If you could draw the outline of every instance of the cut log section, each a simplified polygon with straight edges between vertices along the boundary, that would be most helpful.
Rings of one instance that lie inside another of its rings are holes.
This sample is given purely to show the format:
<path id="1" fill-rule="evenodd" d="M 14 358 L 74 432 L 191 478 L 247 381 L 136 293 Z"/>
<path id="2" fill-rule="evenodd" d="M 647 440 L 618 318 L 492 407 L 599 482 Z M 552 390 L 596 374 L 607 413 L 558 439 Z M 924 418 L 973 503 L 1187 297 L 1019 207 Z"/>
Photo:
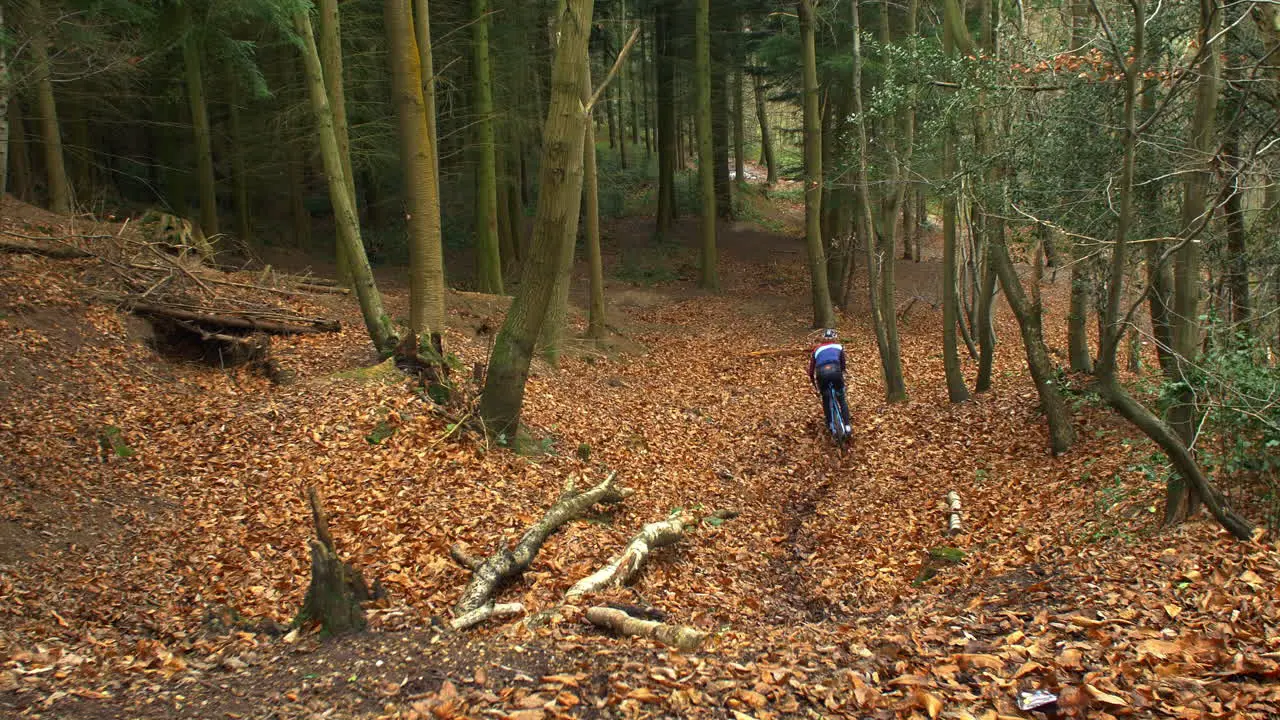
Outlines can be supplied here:
<path id="1" fill-rule="evenodd" d="M 959 494 L 951 490 L 947 496 L 947 500 L 949 512 L 947 528 L 949 535 L 954 535 L 960 533 L 962 529 L 961 522 L 961 504 Z"/>
<path id="2" fill-rule="evenodd" d="M 685 626 L 672 625 L 633 617 L 619 609 L 594 605 L 586 611 L 586 618 L 593 624 L 616 634 L 643 637 L 686 651 L 696 650 L 709 637 L 709 633 Z"/>
<path id="3" fill-rule="evenodd" d="M 311 486 L 307 491 L 316 537 L 309 541 L 312 561 L 312 578 L 302 607 L 296 622 L 318 622 L 325 633 L 333 635 L 364 629 L 366 623 L 362 602 L 373 598 L 360 571 L 339 559 L 317 490 Z"/>
<path id="4" fill-rule="evenodd" d="M 597 503 L 617 503 L 632 494 L 631 490 L 617 487 L 614 483 L 616 473 L 611 472 L 601 483 L 585 491 L 577 491 L 571 481 L 558 499 L 539 521 L 529 527 L 512 550 L 502 548 L 478 564 L 473 561 L 462 564 L 475 565 L 472 578 L 453 608 L 454 618 L 460 618 L 490 603 L 495 593 L 518 577 L 527 569 L 545 541 L 564 524 L 581 516 Z M 454 557 L 471 557 L 465 553 L 454 551 Z"/>
<path id="5" fill-rule="evenodd" d="M 635 577 L 653 549 L 673 544 L 682 538 L 689 517 L 682 513 L 676 517 L 646 525 L 639 531 L 622 552 L 593 574 L 579 581 L 567 591 L 566 598 L 571 599 L 606 588 L 620 586 L 628 583 Z"/>

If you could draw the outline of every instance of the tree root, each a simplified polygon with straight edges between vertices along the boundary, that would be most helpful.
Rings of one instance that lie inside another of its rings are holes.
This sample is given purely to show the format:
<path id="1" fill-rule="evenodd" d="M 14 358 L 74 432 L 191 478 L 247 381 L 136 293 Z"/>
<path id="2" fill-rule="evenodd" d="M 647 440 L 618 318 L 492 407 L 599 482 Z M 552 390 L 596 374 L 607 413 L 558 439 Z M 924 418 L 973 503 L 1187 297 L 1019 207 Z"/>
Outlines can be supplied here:
<path id="1" fill-rule="evenodd" d="M 709 633 L 684 626 L 670 625 L 663 623 L 635 618 L 616 608 L 593 606 L 586 611 L 586 618 L 593 624 L 617 634 L 648 638 L 685 651 L 695 650 L 705 641 Z"/>
<path id="2" fill-rule="evenodd" d="M 525 609 L 522 603 L 513 603 L 495 604 L 491 602 L 467 613 L 455 617 L 449 624 L 450 629 L 457 631 L 464 630 L 492 618 L 501 618 L 523 614 Z"/>
<path id="3" fill-rule="evenodd" d="M 474 567 L 472 579 L 453 608 L 454 618 L 460 618 L 490 603 L 494 594 L 517 578 L 527 569 L 547 538 L 566 523 L 579 517 L 597 503 L 617 503 L 632 494 L 632 490 L 615 487 L 614 482 L 616 474 L 611 472 L 600 484 L 585 491 L 576 490 L 571 481 L 558 499 L 537 523 L 529 527 L 513 549 L 502 548 Z M 459 549 L 450 553 L 457 559 L 472 557 Z M 465 566 L 470 566 L 473 562 L 458 560 Z"/>

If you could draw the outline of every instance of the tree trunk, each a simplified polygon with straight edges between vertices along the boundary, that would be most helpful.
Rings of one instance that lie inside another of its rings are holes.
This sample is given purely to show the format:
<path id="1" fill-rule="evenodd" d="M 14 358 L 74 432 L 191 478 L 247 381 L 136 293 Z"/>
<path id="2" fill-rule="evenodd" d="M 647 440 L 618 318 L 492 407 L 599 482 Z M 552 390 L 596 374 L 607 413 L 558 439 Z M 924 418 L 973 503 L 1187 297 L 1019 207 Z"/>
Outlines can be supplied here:
<path id="1" fill-rule="evenodd" d="M 43 12 L 41 0 L 27 0 L 27 19 L 31 59 L 40 117 L 50 208 L 54 213 L 69 214 L 72 208 L 52 81 L 48 50 L 49 43 L 46 17 Z"/>
<path id="2" fill-rule="evenodd" d="M 733 110 L 733 135 L 734 177 L 736 182 L 741 186 L 745 186 L 747 182 L 745 174 L 745 163 L 744 98 L 743 73 L 740 63 L 734 69 L 733 92 L 734 101 Z"/>
<path id="3" fill-rule="evenodd" d="M 825 256 L 821 234 L 821 198 L 823 179 L 820 115 L 816 61 L 814 16 L 812 0 L 798 0 L 798 10 L 800 22 L 803 69 L 804 110 L 803 117 L 804 131 L 806 234 L 815 327 L 829 328 L 834 326 L 835 320 L 827 278 Z"/>
<path id="4" fill-rule="evenodd" d="M 944 367 L 949 399 L 953 403 L 966 402 L 970 397 L 962 372 L 958 356 L 957 329 L 959 322 L 959 300 L 957 290 L 957 190 L 948 190 L 943 199 L 943 235 L 942 282 Z M 954 121 L 948 120 L 944 129 L 942 169 L 942 178 L 947 179 L 955 177 L 957 170 L 956 148 L 957 142 L 957 129 Z M 945 15 L 944 40 L 944 50 L 948 56 L 955 57 L 955 30 L 952 25 L 956 18 L 949 13 Z"/>
<path id="5" fill-rule="evenodd" d="M 1182 235 L 1189 239 L 1197 235 L 1212 209 L 1205 207 L 1216 147 L 1215 127 L 1219 65 L 1217 48 L 1209 49 L 1221 20 L 1221 9 L 1215 0 L 1200 0 L 1200 26 L 1197 38 L 1199 46 L 1207 49 L 1197 71 L 1196 100 L 1190 128 L 1192 157 L 1196 169 L 1188 175 L 1185 183 L 1181 217 Z M 1175 356 L 1179 377 L 1186 377 L 1193 373 L 1200 340 L 1199 304 L 1200 292 L 1199 242 L 1183 242 L 1175 254 L 1172 326 Z M 1176 523 L 1192 515 L 1198 508 L 1201 499 L 1193 481 L 1184 477 L 1170 477 L 1166 507 L 1166 522 Z M 1189 448 L 1194 446 L 1198 422 L 1193 388 L 1185 387 L 1170 412 L 1170 422 L 1184 445 Z"/>
<path id="6" fill-rule="evenodd" d="M 475 221 L 477 289 L 481 292 L 499 294 L 503 292 L 502 271 L 497 223 L 496 153 L 494 125 L 494 110 L 490 61 L 489 34 L 490 21 L 488 0 L 472 0 L 472 91 L 477 161 L 475 184 Z"/>
<path id="7" fill-rule="evenodd" d="M 9 124 L 9 136 L 12 176 L 10 185 L 15 196 L 29 202 L 32 198 L 32 174 L 29 147 L 26 131 L 26 123 L 22 110 L 22 104 L 19 96 L 15 95 L 10 98 L 8 118 Z"/>
<path id="8" fill-rule="evenodd" d="M 760 133 L 762 162 L 766 165 L 767 176 L 766 185 L 771 186 L 777 182 L 777 166 L 771 136 L 767 110 L 767 102 L 762 79 L 759 73 L 753 73 L 753 90 Z"/>
<path id="9" fill-rule="evenodd" d="M 358 205 L 355 187 L 355 177 L 351 157 L 347 114 L 345 103 L 344 65 L 341 44 L 341 33 L 338 0 L 318 0 L 319 35 L 318 45 L 326 90 L 333 116 L 334 128 L 342 163 L 349 202 L 358 215 Z M 338 279 L 346 286 L 352 283 L 351 262 L 339 241 L 335 249 Z"/>
<path id="10" fill-rule="evenodd" d="M 233 187 L 236 213 L 236 232 L 241 242 L 247 244 L 251 242 L 251 211 L 249 199 L 248 179 L 244 156 L 244 148 L 246 141 L 243 131 L 240 103 L 242 98 L 240 81 L 233 76 L 228 81 L 230 98 L 228 102 L 229 116 L 230 152 L 232 160 Z"/>
<path id="11" fill-rule="evenodd" d="M 359 221 L 349 193 L 349 185 L 346 177 L 325 85 L 325 79 L 309 16 L 305 11 L 294 14 L 295 29 L 301 38 L 307 83 L 321 147 L 321 154 L 328 180 L 330 199 L 335 211 L 338 238 L 349 258 L 354 287 L 358 297 L 363 318 L 375 348 L 379 353 L 391 353 L 398 341 L 389 317 L 385 313 L 361 239 Z"/>
<path id="12" fill-rule="evenodd" d="M 1247 252 L 1246 231 L 1243 204 L 1245 178 L 1244 161 L 1239 155 L 1239 129 L 1234 125 L 1227 130 L 1228 136 L 1223 148 L 1223 153 L 1229 172 L 1228 180 L 1232 185 L 1224 204 L 1224 211 L 1227 239 L 1226 282 L 1230 300 L 1230 320 L 1238 331 L 1247 332 L 1251 311 L 1249 279 L 1249 260 Z"/>
<path id="13" fill-rule="evenodd" d="M 651 78 L 654 68 L 650 60 L 650 53 L 649 48 L 652 42 L 650 34 L 642 30 L 640 46 L 642 53 L 639 69 L 641 80 L 641 101 L 643 121 L 643 133 L 647 160 L 651 157 L 653 150 L 653 96 L 651 92 Z"/>
<path id="14" fill-rule="evenodd" d="M 416 39 L 413 14 L 408 0 L 384 0 L 384 22 L 388 37 L 387 54 L 390 65 L 392 92 L 397 111 L 399 136 L 399 151 L 407 210 L 409 238 L 410 330 L 417 336 L 428 335 L 433 341 L 442 336 L 445 328 L 445 309 L 439 200 L 435 169 L 437 164 L 424 98 L 420 54 Z M 418 19 L 418 28 L 429 28 L 429 19 Z"/>
<path id="15" fill-rule="evenodd" d="M 553 69 L 552 95 L 544 132 L 538 201 L 530 253 L 522 267 L 521 284 L 495 342 L 479 410 L 489 432 L 515 440 L 533 348 L 551 300 L 556 276 L 572 253 L 577 230 L 581 197 L 584 123 L 590 121 L 581 110 L 585 79 L 582 71 L 592 15 L 593 0 L 568 0 L 559 21 L 559 33 Z"/>
<path id="16" fill-rule="evenodd" d="M 669 235 L 674 220 L 678 213 L 675 203 L 676 196 L 674 186 L 679 151 L 678 142 L 679 129 L 676 115 L 674 51 L 672 45 L 674 0 L 659 0 L 654 4 L 655 20 L 655 57 L 657 124 L 657 145 L 659 172 L 655 236 L 660 240 Z"/>
<path id="17" fill-rule="evenodd" d="M 185 33 L 182 44 L 185 83 L 192 121 L 197 167 L 197 177 L 200 201 L 200 222 L 203 233 L 212 240 L 219 234 L 219 224 L 217 202 L 217 187 L 214 169 L 211 138 L 206 95 L 204 88 L 202 54 L 195 24 L 191 16 L 190 5 L 183 3 L 184 20 L 183 25 Z"/>
<path id="18" fill-rule="evenodd" d="M 415 37 L 419 54 L 419 63 L 422 85 L 422 95 L 427 121 L 428 142 L 435 157 L 435 165 L 433 169 L 434 184 L 438 191 L 440 187 L 439 170 L 439 138 L 437 124 L 436 95 L 433 52 L 430 25 L 430 17 L 429 0 L 414 0 L 413 8 L 415 29 Z"/>
<path id="19" fill-rule="evenodd" d="M 981 246 L 982 260 L 976 313 L 973 326 L 979 347 L 978 372 L 975 383 L 975 392 L 985 392 L 991 387 L 996 338 L 994 330 L 994 303 L 996 287 L 996 276 L 993 271 L 990 255 L 990 231 L 987 226 L 992 223 L 983 222 L 979 232 L 985 236 Z"/>
<path id="20" fill-rule="evenodd" d="M 9 108 L 11 89 L 11 82 L 9 70 L 8 47 L 6 42 L 0 42 L 0 200 L 4 196 L 8 189 L 10 118 Z M 7 36 L 8 32 L 4 20 L 4 8 L 0 5 L 0 36 Z"/>
<path id="21" fill-rule="evenodd" d="M 1068 411 L 1043 339 L 1042 310 L 1038 297 L 1033 300 L 1028 298 L 1014 269 L 1003 236 L 992 236 L 991 261 L 1020 327 L 1029 369 L 1040 399 L 1042 409 L 1048 421 L 1050 444 L 1054 456 L 1065 453 L 1074 442 L 1075 434 Z"/>
<path id="22" fill-rule="evenodd" d="M 711 70 L 711 36 L 709 20 L 709 0 L 697 0 L 695 22 L 695 78 L 697 89 L 697 105 L 695 113 L 698 154 L 699 195 L 700 207 L 701 266 L 700 287 L 719 290 L 716 241 L 717 205 L 722 199 L 716 185 L 719 165 L 713 137 L 715 130 Z"/>
<path id="23" fill-rule="evenodd" d="M 730 106 L 730 93 L 731 41 L 733 15 L 729 6 L 719 7 L 713 16 L 708 9 L 709 62 L 707 72 L 710 82 L 710 109 L 713 172 L 717 217 L 731 221 L 734 216 L 729 161 L 732 133 Z"/>
<path id="24" fill-rule="evenodd" d="M 588 338 L 601 339 L 606 336 L 607 322 L 605 308 L 604 287 L 598 205 L 597 174 L 594 134 L 588 122 L 584 147 L 584 181 L 586 232 L 590 277 L 590 296 L 588 325 L 586 334 Z"/>

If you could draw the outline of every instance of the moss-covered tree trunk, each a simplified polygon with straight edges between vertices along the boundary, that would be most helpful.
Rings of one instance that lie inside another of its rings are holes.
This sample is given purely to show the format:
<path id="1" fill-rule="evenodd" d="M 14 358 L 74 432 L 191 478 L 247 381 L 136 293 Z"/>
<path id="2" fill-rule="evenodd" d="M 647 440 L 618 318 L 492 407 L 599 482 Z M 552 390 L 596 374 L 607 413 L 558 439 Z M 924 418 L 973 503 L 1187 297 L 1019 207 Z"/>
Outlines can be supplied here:
<path id="1" fill-rule="evenodd" d="M 399 152 L 404 182 L 408 218 L 410 269 L 410 330 L 417 335 L 429 334 L 434 342 L 445 330 L 444 282 L 438 188 L 436 184 L 436 150 L 431 137 L 421 74 L 421 57 L 417 43 L 410 0 L 384 0 L 384 22 L 388 38 L 388 59 L 390 64 L 392 91 L 397 111 L 400 147 Z M 419 20 L 419 28 L 428 21 Z"/>
<path id="2" fill-rule="evenodd" d="M 520 287 L 494 344 L 479 411 L 489 433 L 515 440 L 533 350 L 552 297 L 556 277 L 574 248 L 581 201 L 585 123 L 590 121 L 581 108 L 585 80 L 582 70 L 590 29 L 593 0 L 567 0 L 559 19 L 552 79 L 552 94 L 543 136 L 542 158 L 539 169 L 539 192 L 530 254 L 522 266 Z"/>
<path id="3" fill-rule="evenodd" d="M 53 88 L 48 50 L 49 45 L 47 21 L 40 0 L 27 0 L 25 21 L 29 38 L 29 50 L 31 58 L 33 79 L 36 88 L 50 209 L 57 213 L 70 214 L 72 207 L 56 103 Z"/>
<path id="4" fill-rule="evenodd" d="M 358 218 L 350 196 L 325 85 L 325 79 L 309 16 L 305 11 L 294 14 L 295 29 L 301 38 L 307 85 L 316 122 L 322 159 L 328 179 L 329 195 L 335 211 L 338 238 L 348 255 L 354 288 L 361 308 L 361 312 L 375 349 L 381 353 L 391 353 L 398 340 L 389 318 L 386 314 L 362 243 Z"/>
<path id="5" fill-rule="evenodd" d="M 493 96 L 489 41 L 490 16 L 488 0 L 472 0 L 472 85 L 471 90 L 475 120 L 475 136 L 477 161 L 475 183 L 475 224 L 477 287 L 482 292 L 499 294 L 503 292 L 502 269 L 497 224 L 497 186 Z"/>
<path id="6" fill-rule="evenodd" d="M 799 0 L 798 7 L 800 25 L 803 68 L 804 114 L 804 129 L 806 236 L 815 327 L 834 327 L 835 319 L 827 278 L 825 257 L 821 233 L 821 199 L 823 180 L 820 115 L 815 42 L 814 12 L 811 0 Z"/>

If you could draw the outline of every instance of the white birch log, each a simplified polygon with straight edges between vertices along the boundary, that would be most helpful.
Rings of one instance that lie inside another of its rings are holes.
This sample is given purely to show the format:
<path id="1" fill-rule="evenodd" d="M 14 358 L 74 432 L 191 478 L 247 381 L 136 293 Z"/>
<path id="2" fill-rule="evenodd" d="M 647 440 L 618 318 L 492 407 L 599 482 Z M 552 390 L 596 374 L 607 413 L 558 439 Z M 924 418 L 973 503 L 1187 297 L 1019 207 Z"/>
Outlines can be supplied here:
<path id="1" fill-rule="evenodd" d="M 579 581 L 566 592 L 566 599 L 573 599 L 590 592 L 626 584 L 637 574 L 653 549 L 673 544 L 681 539 L 688 517 L 682 514 L 674 518 L 645 525 L 630 542 L 626 548 L 593 574 Z"/>
<path id="2" fill-rule="evenodd" d="M 708 638 L 708 633 L 685 626 L 673 625 L 635 618 L 618 609 L 599 606 L 593 606 L 587 610 L 586 617 L 592 623 L 617 634 L 644 637 L 686 651 L 697 649 Z"/>
<path id="3" fill-rule="evenodd" d="M 954 535 L 961 532 L 961 506 L 959 494 L 951 490 L 947 496 L 947 500 L 949 508 L 948 531 L 948 535 Z"/>

